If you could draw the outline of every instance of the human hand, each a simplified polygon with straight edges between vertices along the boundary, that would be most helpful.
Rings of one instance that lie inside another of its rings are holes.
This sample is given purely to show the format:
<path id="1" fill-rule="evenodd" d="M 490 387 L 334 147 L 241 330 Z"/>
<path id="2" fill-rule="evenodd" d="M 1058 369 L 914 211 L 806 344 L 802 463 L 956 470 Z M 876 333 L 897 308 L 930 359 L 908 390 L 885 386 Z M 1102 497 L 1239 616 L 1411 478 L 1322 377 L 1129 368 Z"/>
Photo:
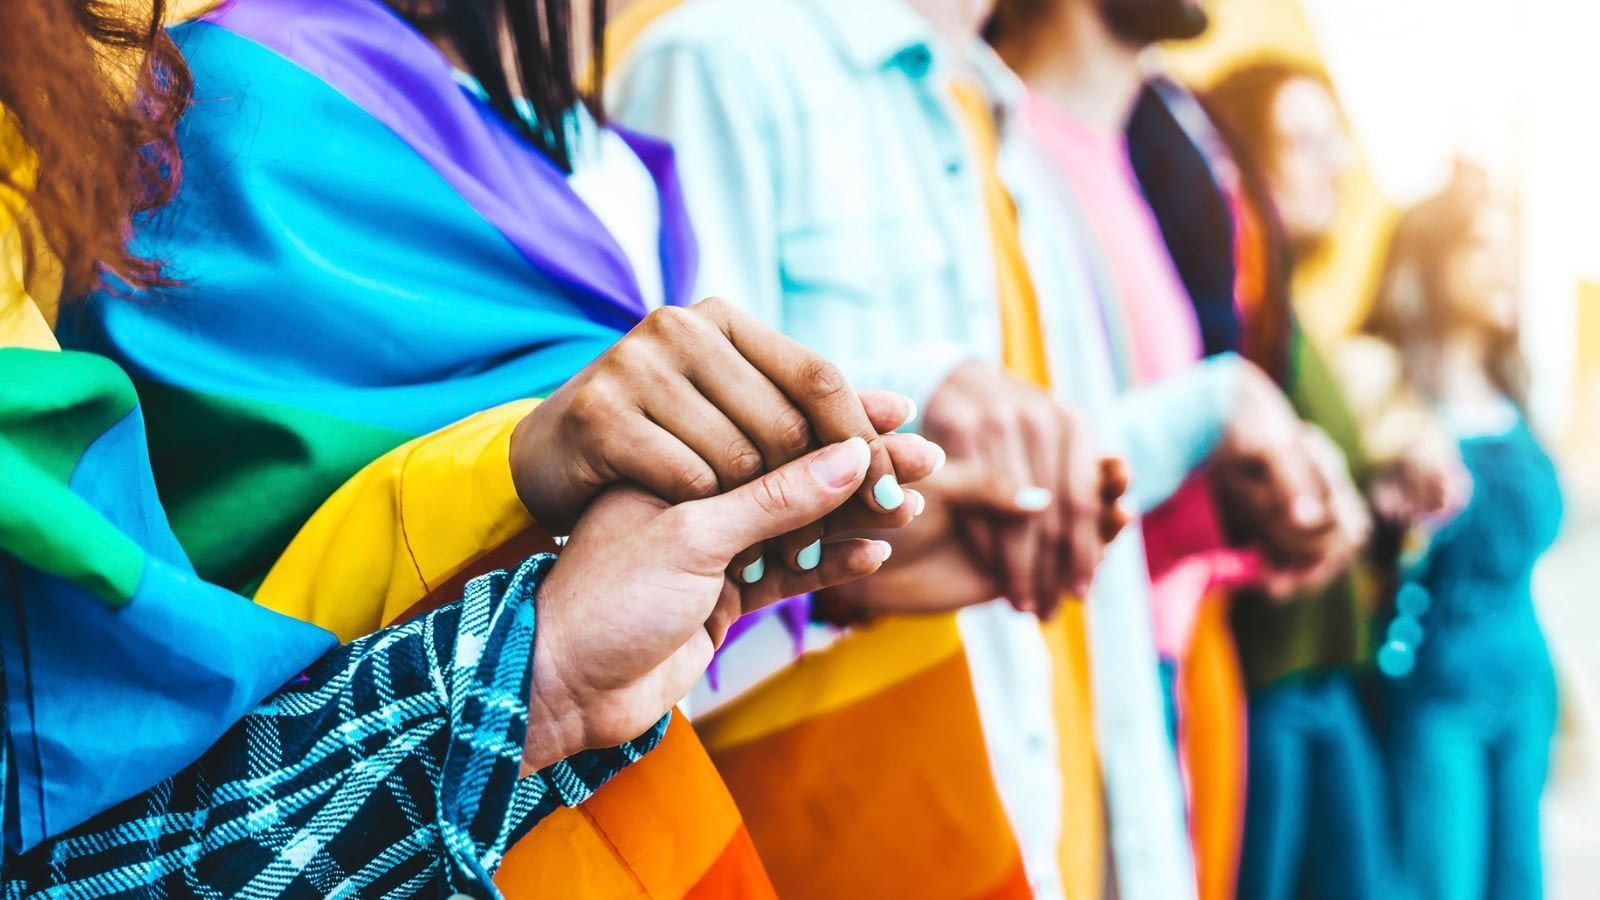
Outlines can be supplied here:
<path id="1" fill-rule="evenodd" d="M 1304 544 L 1300 555 L 1286 560 L 1282 557 L 1270 558 L 1262 573 L 1260 585 L 1269 596 L 1279 600 L 1286 600 L 1324 587 L 1349 567 L 1363 550 L 1371 536 L 1372 522 L 1365 501 L 1351 479 L 1344 454 L 1321 429 L 1305 424 L 1301 440 L 1323 489 L 1324 502 L 1333 525 L 1316 541 Z"/>
<path id="2" fill-rule="evenodd" d="M 869 445 L 870 461 L 855 500 L 841 507 L 826 523 L 810 520 L 789 534 L 774 536 L 771 548 L 748 547 L 733 563 L 736 571 L 759 581 L 768 556 L 783 560 L 792 572 L 815 567 L 824 533 L 903 526 L 911 516 L 902 486 L 924 478 L 944 459 L 939 449 L 917 435 L 891 433 L 915 412 L 909 400 L 886 392 L 854 392 L 831 362 L 714 297 L 687 308 L 660 308 L 536 408 L 515 428 L 510 461 L 517 492 L 533 517 L 554 534 L 567 531 L 589 503 L 606 487 L 630 481 L 670 503 L 701 499 L 738 487 L 824 444 L 859 436 Z"/>
<path id="3" fill-rule="evenodd" d="M 1223 437 L 1212 457 L 1213 483 L 1220 505 L 1234 538 L 1261 549 L 1269 564 L 1295 570 L 1323 558 L 1339 527 L 1330 504 L 1331 491 L 1313 454 L 1308 431 L 1275 383 L 1255 365 L 1241 362 L 1239 392 Z"/>
<path id="4" fill-rule="evenodd" d="M 888 541 L 895 549 L 890 562 L 873 575 L 816 594 L 813 609 L 818 616 L 837 625 L 861 624 L 885 613 L 902 614 L 944 612 L 991 600 L 1002 595 L 1000 574 L 975 556 L 964 537 L 959 519 L 980 509 L 984 514 L 1021 520 L 1052 514 L 1047 510 L 1031 509 L 1017 503 L 1015 485 L 974 460 L 953 462 L 918 486 L 926 505 L 908 526 L 893 532 L 874 532 L 867 535 Z M 1132 519 L 1120 501 L 1128 486 L 1128 475 L 1122 459 L 1110 458 L 1101 460 L 1099 532 L 1108 544 Z"/>
<path id="5" fill-rule="evenodd" d="M 923 434 L 943 447 L 953 459 L 979 461 L 998 489 L 1011 491 L 1009 504 L 1045 515 L 1020 517 L 996 507 L 990 514 L 967 514 L 961 526 L 976 560 L 999 581 L 1001 593 L 1019 609 L 1049 616 L 1065 593 L 1086 594 L 1107 543 L 1101 533 L 1100 463 L 1091 431 L 1076 413 L 1062 406 L 1041 389 L 1016 380 L 990 364 L 970 362 L 957 368 L 935 392 L 923 417 Z"/>
<path id="6" fill-rule="evenodd" d="M 743 549 L 817 521 L 848 501 L 868 475 L 871 459 L 866 442 L 855 437 L 810 454 L 727 493 L 674 506 L 634 487 L 614 487 L 600 495 L 584 514 L 538 592 L 533 684 L 524 769 L 530 772 L 584 749 L 611 746 L 637 737 L 686 694 L 707 667 L 733 620 L 744 610 L 862 577 L 876 570 L 891 552 L 883 542 L 855 537 L 825 544 L 818 565 L 805 572 L 777 571 L 752 586 L 726 576 L 730 561 Z"/>
<path id="7" fill-rule="evenodd" d="M 1472 478 L 1461 459 L 1457 445 L 1442 431 L 1430 430 L 1415 437 L 1395 459 L 1380 468 L 1369 481 L 1367 495 L 1378 518 L 1408 529 L 1428 519 L 1446 518 L 1465 507 L 1472 490 Z"/>

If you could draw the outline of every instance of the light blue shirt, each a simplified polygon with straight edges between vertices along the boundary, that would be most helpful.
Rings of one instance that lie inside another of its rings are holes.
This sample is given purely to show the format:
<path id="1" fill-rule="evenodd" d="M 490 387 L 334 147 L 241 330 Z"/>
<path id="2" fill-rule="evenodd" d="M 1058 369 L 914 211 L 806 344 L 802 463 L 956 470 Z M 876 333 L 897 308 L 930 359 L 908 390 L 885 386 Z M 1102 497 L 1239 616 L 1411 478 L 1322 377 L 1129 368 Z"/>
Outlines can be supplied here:
<path id="1" fill-rule="evenodd" d="M 1115 361 L 1124 350 L 1108 331 L 1077 221 L 1015 114 L 1022 85 L 979 41 L 953 52 L 902 0 L 690 0 L 652 24 L 616 69 L 607 104 L 620 123 L 671 140 L 701 248 L 699 294 L 724 296 L 836 361 L 857 387 L 883 387 L 909 395 L 922 407 L 953 368 L 968 359 L 1001 362 L 996 272 L 978 166 L 949 92 L 956 72 L 973 75 L 994 103 L 1001 139 L 998 168 L 1017 205 L 1022 238 L 1039 302 L 1056 395 L 1086 412 L 1107 452 L 1129 454 L 1138 508 L 1157 506 L 1214 450 L 1237 386 L 1240 361 L 1225 357 L 1174 380 L 1119 396 Z M 1181 900 L 1195 891 L 1176 764 L 1166 735 L 1150 625 L 1145 555 L 1137 529 L 1128 529 L 1111 547 L 1089 601 L 1097 734 L 1112 820 L 1110 831 L 1121 897 Z M 962 613 L 962 628 L 997 781 L 1037 896 L 1059 895 L 1060 790 L 1047 685 L 1050 664 L 1033 619 L 989 603 Z"/>

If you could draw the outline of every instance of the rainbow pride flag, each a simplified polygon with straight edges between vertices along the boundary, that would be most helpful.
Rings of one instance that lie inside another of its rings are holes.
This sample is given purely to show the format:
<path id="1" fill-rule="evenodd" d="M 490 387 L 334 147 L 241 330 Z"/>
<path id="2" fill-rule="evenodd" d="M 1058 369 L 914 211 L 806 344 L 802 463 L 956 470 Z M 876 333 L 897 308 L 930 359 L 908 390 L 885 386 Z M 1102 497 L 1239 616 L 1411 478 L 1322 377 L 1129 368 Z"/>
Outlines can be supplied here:
<path id="1" fill-rule="evenodd" d="M 646 311 L 624 252 L 551 163 L 455 80 L 449 62 L 420 34 L 378 0 L 236 0 L 171 31 L 194 71 L 197 97 L 179 128 L 185 180 L 173 204 L 141 223 L 135 251 L 165 261 L 181 283 L 128 298 L 97 295 L 60 323 L 65 342 L 111 356 L 131 374 L 148 417 L 151 463 L 175 532 L 202 575 L 276 605 L 281 597 L 311 595 L 314 601 L 288 610 L 345 634 L 387 623 L 490 559 L 546 540 L 516 501 L 502 451 L 526 398 L 542 396 L 579 371 Z M 608 878 L 642 896 L 758 896 L 771 891 L 730 798 L 689 729 L 679 722 L 658 749 L 582 807 L 549 817 L 512 851 L 499 881 L 510 896 L 575 896 Z M 667 302 L 685 304 L 696 264 L 694 244 L 667 145 L 622 133 L 656 183 L 662 224 L 660 250 Z M 330 580 L 321 564 L 331 559 L 370 559 L 369 573 Z M 349 610 L 345 597 L 387 583 L 380 613 Z M 592 873 L 579 881 L 546 884 L 553 867 L 521 861 L 560 860 L 562 869 Z M 486 509 L 500 520 L 449 529 Z"/>

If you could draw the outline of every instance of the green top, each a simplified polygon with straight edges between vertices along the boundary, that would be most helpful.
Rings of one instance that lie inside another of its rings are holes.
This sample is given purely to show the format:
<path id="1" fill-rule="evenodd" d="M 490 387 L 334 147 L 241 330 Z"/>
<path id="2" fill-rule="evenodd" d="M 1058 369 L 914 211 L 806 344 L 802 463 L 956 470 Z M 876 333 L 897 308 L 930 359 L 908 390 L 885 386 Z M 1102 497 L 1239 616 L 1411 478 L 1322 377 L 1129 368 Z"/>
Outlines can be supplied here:
<path id="1" fill-rule="evenodd" d="M 1233 624 L 1246 682 L 1252 692 L 1295 674 L 1363 664 L 1370 656 L 1368 617 L 1378 589 L 1376 574 L 1362 561 L 1323 590 L 1279 603 L 1257 592 L 1241 592 L 1234 600 Z M 1367 465 L 1357 423 L 1324 356 L 1296 321 L 1290 333 L 1290 373 L 1289 399 L 1302 418 L 1322 428 L 1345 455 L 1359 480 Z"/>

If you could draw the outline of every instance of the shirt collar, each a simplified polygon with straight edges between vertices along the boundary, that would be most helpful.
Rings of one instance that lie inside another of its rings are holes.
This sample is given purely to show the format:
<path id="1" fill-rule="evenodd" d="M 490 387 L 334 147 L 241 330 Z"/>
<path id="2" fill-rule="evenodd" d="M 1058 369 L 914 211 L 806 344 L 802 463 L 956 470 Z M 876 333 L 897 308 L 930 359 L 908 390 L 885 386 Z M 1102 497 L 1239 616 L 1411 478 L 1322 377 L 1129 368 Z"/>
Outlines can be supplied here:
<path id="1" fill-rule="evenodd" d="M 1020 119 L 1020 109 L 1026 94 L 1024 83 L 981 38 L 975 38 L 968 50 L 969 58 L 979 84 L 996 112 L 998 122 L 1003 129 Z"/>
<path id="2" fill-rule="evenodd" d="M 924 74 L 931 66 L 937 40 L 933 30 L 923 18 L 899 0 L 810 0 L 810 8 L 841 55 L 849 64 L 864 72 L 875 71 L 894 65 L 907 66 L 917 75 Z"/>

